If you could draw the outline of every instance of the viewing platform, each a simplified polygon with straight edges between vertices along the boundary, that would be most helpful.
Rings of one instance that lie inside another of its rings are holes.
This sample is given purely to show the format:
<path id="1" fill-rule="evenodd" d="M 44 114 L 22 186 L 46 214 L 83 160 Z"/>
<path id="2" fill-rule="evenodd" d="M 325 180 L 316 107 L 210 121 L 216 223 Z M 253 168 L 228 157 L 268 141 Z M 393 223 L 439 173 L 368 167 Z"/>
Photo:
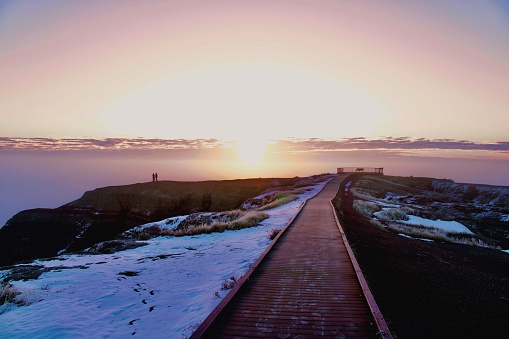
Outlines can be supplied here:
<path id="1" fill-rule="evenodd" d="M 338 167 L 337 170 L 337 174 L 348 173 L 363 173 L 384 174 L 383 172 L 384 168 L 378 167 L 380 168 L 372 167 Z"/>

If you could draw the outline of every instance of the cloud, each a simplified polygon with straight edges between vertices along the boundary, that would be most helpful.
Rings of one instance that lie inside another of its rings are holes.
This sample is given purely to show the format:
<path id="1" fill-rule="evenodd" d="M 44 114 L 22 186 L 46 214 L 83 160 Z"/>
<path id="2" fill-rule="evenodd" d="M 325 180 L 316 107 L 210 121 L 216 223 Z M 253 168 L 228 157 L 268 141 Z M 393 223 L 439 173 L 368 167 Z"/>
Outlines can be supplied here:
<path id="1" fill-rule="evenodd" d="M 306 139 L 296 139 L 279 140 L 274 142 L 275 147 L 283 151 L 303 152 L 310 151 L 326 151 L 349 150 L 467 150 L 486 151 L 509 152 L 509 142 L 498 142 L 478 143 L 466 140 L 444 139 L 432 139 L 420 138 L 414 139 L 407 137 L 387 137 L 379 139 L 367 139 L 360 137 L 358 138 L 347 138 L 335 140 L 327 140 L 314 138 Z"/>
<path id="2" fill-rule="evenodd" d="M 280 152 L 306 152 L 352 150 L 375 150 L 396 151 L 429 150 L 488 151 L 500 153 L 509 153 L 509 142 L 486 142 L 482 143 L 465 140 L 416 138 L 402 137 L 386 137 L 378 139 L 368 139 L 359 137 L 330 140 L 317 138 L 309 138 L 305 139 L 293 138 L 272 141 L 272 150 Z M 234 147 L 232 142 L 220 139 L 168 139 L 146 138 L 18 138 L 0 137 L 0 150 L 56 151 L 99 150 L 172 150 L 181 149 L 192 150 L 226 148 Z"/>
<path id="3" fill-rule="evenodd" d="M 65 138 L 61 139 L 55 138 L 16 138 L 0 137 L 0 150 L 17 150 L 40 151 L 65 151 L 88 150 L 161 150 L 184 149 L 205 149 L 225 147 L 226 143 L 218 139 L 156 139 L 134 138 Z"/>

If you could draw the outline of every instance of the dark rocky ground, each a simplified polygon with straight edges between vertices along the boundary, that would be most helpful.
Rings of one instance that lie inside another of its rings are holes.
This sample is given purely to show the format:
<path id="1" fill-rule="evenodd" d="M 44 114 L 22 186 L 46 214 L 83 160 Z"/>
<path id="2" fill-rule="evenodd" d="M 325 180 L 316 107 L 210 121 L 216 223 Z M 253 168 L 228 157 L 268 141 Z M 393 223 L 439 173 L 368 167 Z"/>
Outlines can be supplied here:
<path id="1" fill-rule="evenodd" d="M 351 193 L 344 190 L 345 181 L 339 192 L 338 213 L 342 225 L 368 283 L 381 310 L 395 338 L 509 338 L 509 328 L 507 321 L 509 314 L 509 254 L 496 250 L 459 244 L 428 242 L 403 237 L 386 229 L 372 224 L 367 218 L 360 215 L 352 208 L 353 197 Z M 353 185 L 363 176 L 352 175 Z"/>

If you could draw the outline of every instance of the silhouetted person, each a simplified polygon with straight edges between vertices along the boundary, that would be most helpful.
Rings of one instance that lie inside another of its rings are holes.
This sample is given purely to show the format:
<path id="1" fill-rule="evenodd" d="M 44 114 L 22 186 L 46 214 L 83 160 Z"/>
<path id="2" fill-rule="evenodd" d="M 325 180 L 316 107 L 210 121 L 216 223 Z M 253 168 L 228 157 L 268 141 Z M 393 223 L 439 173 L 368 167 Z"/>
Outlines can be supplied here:
<path id="1" fill-rule="evenodd" d="M 155 176 L 155 181 L 158 181 L 158 175 L 156 171 Z"/>
<path id="2" fill-rule="evenodd" d="M 156 175 L 154 172 L 152 175 L 152 180 L 153 182 L 156 181 Z"/>

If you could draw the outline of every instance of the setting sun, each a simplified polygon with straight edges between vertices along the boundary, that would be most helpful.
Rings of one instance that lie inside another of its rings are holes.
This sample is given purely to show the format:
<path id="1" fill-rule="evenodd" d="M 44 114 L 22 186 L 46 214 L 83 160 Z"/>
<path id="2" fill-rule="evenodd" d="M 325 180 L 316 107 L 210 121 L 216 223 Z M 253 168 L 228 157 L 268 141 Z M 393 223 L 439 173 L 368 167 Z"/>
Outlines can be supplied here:
<path id="1" fill-rule="evenodd" d="M 266 141 L 255 138 L 249 137 L 237 139 L 235 143 L 236 150 L 240 160 L 244 166 L 254 166 L 259 165 L 264 156 L 266 152 Z"/>

